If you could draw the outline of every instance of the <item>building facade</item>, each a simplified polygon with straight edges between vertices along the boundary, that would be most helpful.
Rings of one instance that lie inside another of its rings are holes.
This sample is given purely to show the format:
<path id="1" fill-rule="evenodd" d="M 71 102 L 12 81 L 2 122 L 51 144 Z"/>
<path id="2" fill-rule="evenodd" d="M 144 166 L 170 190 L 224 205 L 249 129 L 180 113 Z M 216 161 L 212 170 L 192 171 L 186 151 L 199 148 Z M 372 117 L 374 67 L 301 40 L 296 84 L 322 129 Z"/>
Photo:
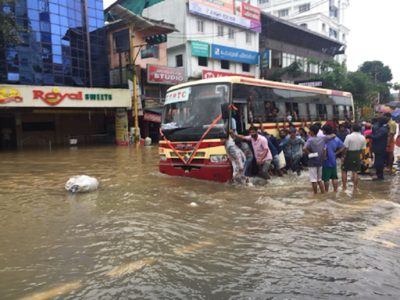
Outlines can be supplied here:
<path id="1" fill-rule="evenodd" d="M 350 31 L 348 27 L 346 27 L 346 10 L 349 5 L 349 0 L 330 0 L 326 1 L 312 0 L 258 0 L 258 5 L 261 10 L 288 21 L 330 38 L 341 43 L 346 46 L 347 44 L 347 38 Z M 347 59 L 345 54 L 335 56 L 336 61 L 343 62 Z"/>
<path id="2" fill-rule="evenodd" d="M 257 7 L 251 5 L 256 5 L 256 2 L 248 4 L 241 1 L 229 0 L 213 3 L 201 0 L 169 0 L 154 5 L 143 10 L 143 16 L 164 20 L 174 24 L 178 31 L 170 34 L 167 44 L 167 60 L 168 66 L 185 69 L 185 81 L 196 80 L 205 78 L 225 76 L 233 74 L 258 78 L 258 54 L 259 46 L 258 35 L 261 30 L 260 21 L 260 13 Z"/>
<path id="3" fill-rule="evenodd" d="M 3 40 L 0 41 L 0 130 L 3 140 L 8 139 L 7 146 L 13 148 L 40 145 L 44 143 L 55 145 L 68 145 L 71 137 L 77 137 L 79 145 L 85 143 L 89 140 L 97 142 L 100 136 L 106 142 L 116 139 L 115 113 L 131 107 L 131 98 L 129 90 L 109 89 L 109 78 L 106 45 L 106 33 L 104 27 L 103 0 L 17 0 L 15 6 L 7 8 L 13 11 L 17 23 L 27 30 L 20 33 L 22 41 L 20 45 L 14 45 Z"/>

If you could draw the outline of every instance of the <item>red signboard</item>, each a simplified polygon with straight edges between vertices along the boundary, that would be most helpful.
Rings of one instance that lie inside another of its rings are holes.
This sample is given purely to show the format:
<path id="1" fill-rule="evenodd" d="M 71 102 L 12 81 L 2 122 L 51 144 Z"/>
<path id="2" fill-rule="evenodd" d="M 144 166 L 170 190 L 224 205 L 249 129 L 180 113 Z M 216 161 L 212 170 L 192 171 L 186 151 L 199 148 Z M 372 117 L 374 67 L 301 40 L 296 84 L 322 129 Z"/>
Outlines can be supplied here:
<path id="1" fill-rule="evenodd" d="M 154 122 L 161 123 L 161 115 L 148 113 L 145 113 L 143 118 L 144 120 Z"/>
<path id="2" fill-rule="evenodd" d="M 147 65 L 147 79 L 148 83 L 165 84 L 171 85 L 180 84 L 184 82 L 184 69 L 178 68 L 167 67 L 154 65 Z"/>
<path id="3" fill-rule="evenodd" d="M 241 16 L 250 20 L 260 22 L 260 9 L 256 7 L 250 5 L 244 2 L 242 2 L 242 8 L 241 6 L 242 11 L 241 12 Z"/>
<path id="4" fill-rule="evenodd" d="M 245 77 L 250 78 L 256 78 L 253 76 L 246 75 L 231 73 L 215 71 L 203 70 L 203 74 L 202 75 L 203 79 L 217 78 L 220 77 L 237 76 Z"/>

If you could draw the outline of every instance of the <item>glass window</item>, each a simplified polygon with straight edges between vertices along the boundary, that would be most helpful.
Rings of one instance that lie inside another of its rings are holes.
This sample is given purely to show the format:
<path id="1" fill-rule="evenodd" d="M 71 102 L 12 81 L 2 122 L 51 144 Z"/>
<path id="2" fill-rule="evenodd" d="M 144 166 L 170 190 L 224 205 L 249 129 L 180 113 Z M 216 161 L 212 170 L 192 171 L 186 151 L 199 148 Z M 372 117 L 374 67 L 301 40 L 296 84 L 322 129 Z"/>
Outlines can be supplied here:
<path id="1" fill-rule="evenodd" d="M 75 9 L 77 12 L 81 12 L 81 7 L 82 7 L 80 2 L 76 1 L 75 4 Z"/>
<path id="2" fill-rule="evenodd" d="M 310 103 L 308 104 L 310 117 L 314 118 L 312 119 L 315 120 L 317 119 L 317 109 L 316 104 Z"/>
<path id="3" fill-rule="evenodd" d="M 308 114 L 307 103 L 299 103 L 297 104 L 298 106 L 298 117 L 300 118 L 305 117 L 303 118 L 308 118 Z"/>
<path id="4" fill-rule="evenodd" d="M 197 31 L 200 32 L 204 32 L 204 24 L 203 20 L 197 20 Z"/>
<path id="5" fill-rule="evenodd" d="M 251 40 L 252 34 L 247 32 L 246 35 L 246 43 L 251 44 Z"/>
<path id="6" fill-rule="evenodd" d="M 103 11 L 97 10 L 96 12 L 96 16 L 99 20 L 100 19 L 104 20 L 104 16 Z"/>
<path id="7" fill-rule="evenodd" d="M 68 9 L 68 17 L 71 19 L 75 19 L 75 11 L 73 9 L 69 8 Z"/>
<path id="8" fill-rule="evenodd" d="M 286 107 L 285 102 L 275 102 L 275 107 L 279 109 L 279 111 L 277 115 L 279 120 L 281 120 L 284 118 L 282 117 L 286 115 Z"/>
<path id="9" fill-rule="evenodd" d="M 45 75 L 44 74 L 43 79 L 44 84 L 54 84 L 54 79 L 53 75 Z"/>
<path id="10" fill-rule="evenodd" d="M 326 104 L 327 120 L 333 120 L 333 106 L 332 104 L 328 104 L 327 106 Z"/>
<path id="11" fill-rule="evenodd" d="M 76 27 L 76 22 L 73 18 L 69 18 L 68 21 L 68 26 L 74 28 Z"/>
<path id="12" fill-rule="evenodd" d="M 60 7 L 56 4 L 54 4 L 50 3 L 49 5 L 49 9 L 51 13 L 59 15 L 57 14 L 59 14 L 59 10 L 58 7 Z"/>
<path id="13" fill-rule="evenodd" d="M 304 5 L 300 5 L 299 8 L 299 13 L 302 13 L 310 10 L 310 4 L 306 4 Z"/>
<path id="14" fill-rule="evenodd" d="M 224 33 L 224 27 L 222 26 L 218 26 L 217 29 L 217 36 L 222 37 L 223 37 Z"/>
<path id="15" fill-rule="evenodd" d="M 95 0 L 87 0 L 87 4 L 89 8 L 90 7 L 94 8 L 95 6 Z"/>
<path id="16" fill-rule="evenodd" d="M 33 82 L 32 75 L 33 74 L 28 72 L 24 72 L 22 73 L 21 71 L 20 76 L 20 84 L 32 84 Z"/>
<path id="17" fill-rule="evenodd" d="M 57 34 L 52 34 L 52 43 L 56 45 L 60 45 L 61 43 L 61 36 Z"/>
<path id="18" fill-rule="evenodd" d="M 38 1 L 36 0 L 30 0 L 26 1 L 27 3 L 27 7 L 29 8 L 36 9 L 37 11 L 38 7 Z"/>
<path id="19" fill-rule="evenodd" d="M 36 31 L 40 31 L 39 22 L 37 21 L 30 21 L 30 29 Z"/>
<path id="20" fill-rule="evenodd" d="M 250 72 L 250 64 L 244 63 L 242 63 L 242 71 L 245 72 Z"/>
<path id="21" fill-rule="evenodd" d="M 40 0 L 39 3 L 39 10 L 42 11 L 49 11 L 49 5 L 48 1 L 44 0 Z"/>
<path id="22" fill-rule="evenodd" d="M 27 9 L 24 7 L 16 7 L 15 10 L 15 15 L 18 17 L 25 17 L 27 14 Z"/>
<path id="23" fill-rule="evenodd" d="M 181 53 L 180 55 L 176 55 L 176 67 L 182 67 L 183 65 L 183 56 Z"/>
<path id="24" fill-rule="evenodd" d="M 221 69 L 225 69 L 229 70 L 230 68 L 230 62 L 226 60 L 221 60 Z"/>
<path id="25" fill-rule="evenodd" d="M 96 17 L 96 10 L 94 9 L 88 8 L 88 16 L 91 17 Z"/>
<path id="26" fill-rule="evenodd" d="M 68 26 L 68 18 L 66 17 L 60 16 L 60 23 L 61 25 Z"/>
<path id="27" fill-rule="evenodd" d="M 51 35 L 48 33 L 41 33 L 41 41 L 44 42 L 51 43 L 52 39 L 51 41 Z"/>
<path id="28" fill-rule="evenodd" d="M 103 11 L 103 2 L 101 1 L 96 1 L 96 9 Z"/>
<path id="29" fill-rule="evenodd" d="M 39 14 L 37 10 L 28 9 L 28 15 L 29 19 L 34 20 L 39 20 Z"/>
<path id="30" fill-rule="evenodd" d="M 338 108 L 339 120 L 344 120 L 344 107 L 343 105 L 339 105 Z"/>
<path id="31" fill-rule="evenodd" d="M 94 27 L 90 26 L 89 28 L 89 32 L 93 32 L 97 30 L 97 27 Z"/>
<path id="32" fill-rule="evenodd" d="M 53 45 L 52 48 L 53 55 L 54 54 L 61 55 L 61 46 L 57 46 Z"/>
<path id="33" fill-rule="evenodd" d="M 96 19 L 94 18 L 89 17 L 89 26 L 96 26 Z"/>
<path id="34" fill-rule="evenodd" d="M 50 16 L 49 12 L 41 12 L 40 15 L 40 19 L 41 21 L 50 22 Z"/>
<path id="35" fill-rule="evenodd" d="M 234 29 L 230 28 L 228 30 L 228 38 L 230 39 L 234 39 Z"/>
<path id="36" fill-rule="evenodd" d="M 50 22 L 53 24 L 60 24 L 60 20 L 58 15 L 51 14 L 50 17 Z"/>
<path id="37" fill-rule="evenodd" d="M 289 9 L 286 9 L 278 11 L 278 15 L 279 17 L 283 17 L 288 16 L 289 12 Z"/>
<path id="38" fill-rule="evenodd" d="M 67 0 L 58 0 L 59 4 L 65 6 L 67 6 Z"/>
<path id="39" fill-rule="evenodd" d="M 41 31 L 44 32 L 50 32 L 50 23 L 48 22 L 40 22 Z"/>
<path id="40" fill-rule="evenodd" d="M 104 20 L 100 19 L 97 19 L 97 27 L 103 27 L 104 25 Z"/>
<path id="41" fill-rule="evenodd" d="M 52 34 L 55 34 L 60 35 L 60 26 L 55 24 L 51 24 L 51 30 Z"/>
<path id="42" fill-rule="evenodd" d="M 198 65 L 201 66 L 206 66 L 206 67 L 208 66 L 207 57 L 198 57 Z"/>
<path id="43" fill-rule="evenodd" d="M 62 64 L 62 59 L 61 55 L 53 55 L 53 62 L 57 64 Z"/>

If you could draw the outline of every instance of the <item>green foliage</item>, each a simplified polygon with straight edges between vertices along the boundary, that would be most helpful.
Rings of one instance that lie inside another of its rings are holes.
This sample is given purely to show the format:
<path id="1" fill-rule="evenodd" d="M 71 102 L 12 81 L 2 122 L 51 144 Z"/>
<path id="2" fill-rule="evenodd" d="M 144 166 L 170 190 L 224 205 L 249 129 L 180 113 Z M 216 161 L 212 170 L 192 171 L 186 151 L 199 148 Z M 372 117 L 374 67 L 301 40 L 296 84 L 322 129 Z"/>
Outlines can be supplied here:
<path id="1" fill-rule="evenodd" d="M 384 66 L 384 64 L 380 61 L 367 61 L 363 63 L 364 64 L 360 67 L 360 71 L 364 73 L 371 74 L 374 80 L 375 80 L 376 77 L 376 83 L 379 83 L 386 84 L 392 80 L 393 78 L 391 70 L 388 66 Z"/>
<path id="2" fill-rule="evenodd" d="M 28 30 L 24 28 L 17 23 L 15 19 L 14 9 L 16 0 L 0 0 L 0 10 L 1 8 L 0 15 L 0 37 L 4 39 L 5 42 L 17 46 L 21 44 L 22 40 L 20 36 L 20 32 L 27 32 Z"/>
<path id="3" fill-rule="evenodd" d="M 287 67 L 278 69 L 272 74 L 267 78 L 270 80 L 275 81 L 279 81 L 281 80 L 283 76 L 287 75 L 287 77 L 292 78 L 297 78 L 302 76 L 303 75 L 302 64 L 300 61 L 294 61 L 292 64 Z"/>

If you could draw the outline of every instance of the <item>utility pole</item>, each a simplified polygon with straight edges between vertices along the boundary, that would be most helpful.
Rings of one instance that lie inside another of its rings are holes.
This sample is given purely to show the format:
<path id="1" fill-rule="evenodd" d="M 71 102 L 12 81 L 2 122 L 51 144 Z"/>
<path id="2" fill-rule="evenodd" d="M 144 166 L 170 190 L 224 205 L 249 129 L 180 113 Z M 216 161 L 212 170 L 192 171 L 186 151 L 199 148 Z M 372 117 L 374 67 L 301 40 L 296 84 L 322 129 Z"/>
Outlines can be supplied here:
<path id="1" fill-rule="evenodd" d="M 136 59 L 135 54 L 135 41 L 134 24 L 132 24 L 131 29 L 132 49 L 133 78 L 133 85 L 134 103 L 135 123 L 135 141 L 136 149 L 138 149 L 140 144 L 139 137 L 138 116 L 137 95 L 137 83 L 136 85 L 137 76 L 136 71 L 137 71 L 135 63 Z"/>

